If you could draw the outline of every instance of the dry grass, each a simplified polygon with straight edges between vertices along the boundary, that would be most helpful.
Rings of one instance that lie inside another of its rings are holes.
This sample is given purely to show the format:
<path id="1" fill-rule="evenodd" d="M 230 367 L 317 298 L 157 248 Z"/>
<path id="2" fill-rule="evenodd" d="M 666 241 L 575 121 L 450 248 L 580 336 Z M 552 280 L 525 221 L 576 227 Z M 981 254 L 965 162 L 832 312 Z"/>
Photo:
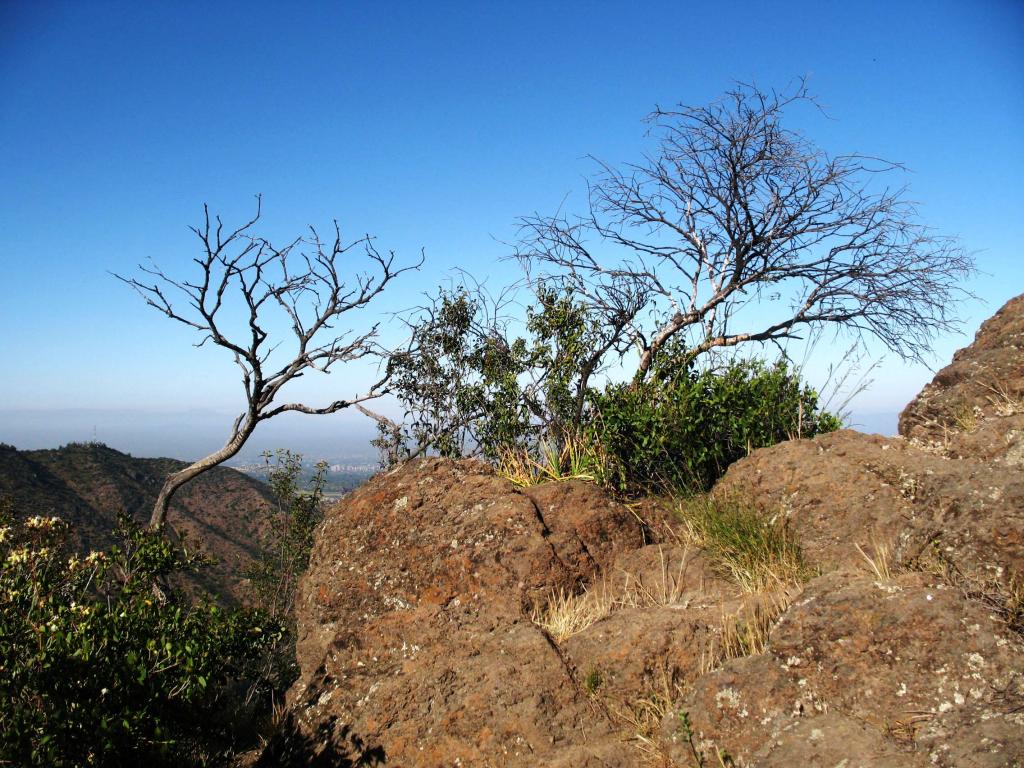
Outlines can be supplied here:
<path id="1" fill-rule="evenodd" d="M 606 579 L 593 587 L 576 593 L 560 590 L 552 592 L 547 601 L 532 611 L 530 620 L 543 628 L 559 643 L 589 627 L 619 609 L 674 605 L 683 603 L 687 589 L 685 573 L 688 554 L 684 552 L 676 569 L 670 568 L 663 549 L 659 549 L 660 569 L 653 580 L 647 582 L 639 575 L 623 571 L 613 580 Z"/>
<path id="2" fill-rule="evenodd" d="M 775 520 L 766 519 L 755 510 L 735 500 L 721 501 L 706 495 L 693 497 L 679 503 L 678 516 L 683 525 L 687 542 L 700 548 L 716 567 L 734 581 L 746 593 L 759 593 L 785 591 L 807 580 L 813 573 L 804 561 L 798 542 L 788 526 Z"/>
<path id="3" fill-rule="evenodd" d="M 661 736 L 662 724 L 667 716 L 677 711 L 677 702 L 682 698 L 683 690 L 676 680 L 674 675 L 665 667 L 658 669 L 658 676 L 645 694 L 627 702 L 624 706 L 611 708 L 612 713 L 622 725 L 625 731 L 624 737 L 639 751 L 645 764 L 653 766 L 667 766 L 672 765 L 665 751 Z"/>
<path id="4" fill-rule="evenodd" d="M 734 614 L 722 616 L 720 633 L 708 645 L 702 652 L 702 658 L 699 675 L 703 675 L 716 669 L 729 660 L 766 653 L 770 632 L 791 603 L 792 597 L 791 592 L 781 592 L 747 604 Z"/>
<path id="5" fill-rule="evenodd" d="M 894 549 L 890 545 L 876 541 L 872 541 L 871 548 L 873 554 L 869 556 L 861 546 L 855 543 L 855 547 L 879 581 L 890 581 L 897 571 L 898 563 L 894 553 Z"/>
<path id="6" fill-rule="evenodd" d="M 496 472 L 520 487 L 529 487 L 548 482 L 578 479 L 600 483 L 604 477 L 607 460 L 599 443 L 587 435 L 578 434 L 568 436 L 560 447 L 542 441 L 535 452 L 527 448 L 513 447 L 506 448 L 498 458 Z"/>
<path id="7" fill-rule="evenodd" d="M 657 679 L 651 685 L 646 694 L 631 701 L 625 707 L 613 709 L 612 714 L 622 723 L 626 732 L 625 737 L 640 753 L 644 764 L 661 768 L 677 766 L 666 749 L 662 732 L 666 720 L 673 716 L 677 721 L 676 738 L 687 744 L 690 754 L 688 765 L 698 768 L 735 768 L 735 763 L 725 751 L 714 748 L 710 758 L 703 745 L 699 745 L 687 712 L 681 709 L 679 705 L 685 692 L 672 673 L 661 667 Z"/>
<path id="8" fill-rule="evenodd" d="M 1024 574 L 1015 574 L 1005 581 L 994 577 L 965 572 L 941 546 L 937 538 L 906 566 L 910 570 L 933 574 L 961 592 L 965 599 L 980 603 L 1005 622 L 1011 631 L 1024 635 Z"/>
<path id="9" fill-rule="evenodd" d="M 543 628 L 558 644 L 586 629 L 611 613 L 615 602 L 604 587 L 576 594 L 562 590 L 554 591 L 544 605 L 535 607 L 530 617 L 533 623 Z"/>
<path id="10" fill-rule="evenodd" d="M 951 413 L 956 429 L 962 432 L 972 433 L 977 428 L 981 411 L 979 407 L 963 403 L 954 408 Z"/>
<path id="11" fill-rule="evenodd" d="M 991 393 L 987 398 L 994 407 L 996 413 L 1000 416 L 1012 416 L 1017 414 L 1024 413 L 1024 395 L 1019 391 L 1015 393 L 1008 383 L 996 383 L 985 386 Z"/>

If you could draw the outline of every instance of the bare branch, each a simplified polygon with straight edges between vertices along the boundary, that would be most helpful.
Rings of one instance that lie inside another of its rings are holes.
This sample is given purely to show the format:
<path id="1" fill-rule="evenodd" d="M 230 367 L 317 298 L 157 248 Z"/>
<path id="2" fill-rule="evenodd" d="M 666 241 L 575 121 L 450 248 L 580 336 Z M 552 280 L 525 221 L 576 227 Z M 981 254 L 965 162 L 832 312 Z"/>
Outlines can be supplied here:
<path id="1" fill-rule="evenodd" d="M 936 335 L 956 328 L 955 300 L 971 295 L 962 286 L 975 267 L 956 239 L 939 235 L 921 224 L 904 190 L 880 187 L 880 179 L 903 166 L 864 155 L 830 155 L 781 123 L 786 110 L 803 103 L 818 106 L 801 80 L 788 93 L 766 92 L 742 83 L 710 106 L 658 109 L 648 117 L 659 146 L 644 162 L 620 169 L 598 162 L 599 173 L 589 187 L 589 213 L 573 221 L 562 215 L 524 217 L 517 256 L 540 275 L 555 278 L 598 311 L 616 311 L 624 305 L 642 307 L 622 330 L 640 350 L 636 378 L 644 378 L 660 348 L 672 338 L 683 337 L 693 357 L 716 347 L 791 337 L 800 328 L 836 325 L 876 337 L 905 359 L 922 360 Z M 751 302 L 764 305 L 758 313 L 742 312 Z M 727 326 L 742 321 L 749 326 L 737 332 Z M 596 252 L 587 242 L 589 237 L 601 246 Z M 756 326 L 767 310 L 774 316 Z"/>
<path id="2" fill-rule="evenodd" d="M 198 347 L 210 342 L 229 351 L 240 371 L 247 409 L 235 420 L 229 439 L 221 449 L 168 478 L 152 515 L 151 526 L 162 527 L 174 491 L 187 481 L 236 454 L 259 423 L 285 412 L 328 415 L 382 395 L 387 377 L 374 384 L 367 393 L 316 407 L 300 403 L 276 404 L 276 399 L 288 383 L 312 370 L 328 373 L 334 365 L 380 355 L 376 342 L 378 324 L 364 325 L 363 330 L 335 330 L 335 325 L 346 316 L 368 306 L 397 277 L 422 265 L 423 257 L 413 264 L 397 265 L 394 252 L 380 253 L 369 234 L 345 244 L 336 221 L 333 240 L 324 242 L 312 227 L 308 237 L 298 238 L 279 248 L 251 232 L 261 217 L 261 199 L 257 196 L 256 214 L 240 226 L 227 232 L 219 216 L 212 218 L 206 205 L 201 225 L 189 227 L 199 241 L 199 255 L 191 261 L 199 270 L 198 280 L 174 279 L 154 264 L 138 267 L 142 277 L 117 276 L 160 313 L 199 332 Z M 284 339 L 272 340 L 267 312 L 274 306 L 290 319 L 293 346 L 289 358 L 267 371 L 266 367 Z M 171 300 L 179 295 L 185 301 L 179 310 Z M 234 329 L 240 316 L 245 329 L 240 332 Z M 360 270 L 352 266 L 357 260 L 366 265 Z"/>

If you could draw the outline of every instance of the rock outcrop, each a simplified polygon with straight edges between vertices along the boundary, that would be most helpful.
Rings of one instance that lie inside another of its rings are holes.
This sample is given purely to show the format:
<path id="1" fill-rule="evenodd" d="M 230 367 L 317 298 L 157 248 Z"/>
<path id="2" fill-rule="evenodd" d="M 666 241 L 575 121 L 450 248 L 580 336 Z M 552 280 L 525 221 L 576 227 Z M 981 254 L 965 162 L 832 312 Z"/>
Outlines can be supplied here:
<path id="1" fill-rule="evenodd" d="M 1024 388 L 1024 299 L 1005 306 L 902 415 L 903 438 L 868 436 L 847 430 L 759 450 L 732 466 L 711 494 L 719 504 L 740 504 L 783 527 L 801 543 L 807 578 L 761 594 L 746 594 L 673 513 L 652 502 L 626 506 L 581 481 L 518 489 L 481 463 L 425 459 L 376 478 L 331 510 L 319 534 L 298 603 L 300 679 L 289 693 L 286 721 L 260 758 L 261 765 L 540 766 L 736 765 L 741 766 L 1024 766 L 1024 428 L 1018 395 Z"/>
<path id="2" fill-rule="evenodd" d="M 905 437 L 942 444 L 952 434 L 969 431 L 987 417 L 1002 415 L 1019 408 L 1019 403 L 1024 397 L 1024 294 L 1011 300 L 994 315 L 982 324 L 972 344 L 956 352 L 953 358 L 902 412 L 899 421 L 899 433 Z"/>

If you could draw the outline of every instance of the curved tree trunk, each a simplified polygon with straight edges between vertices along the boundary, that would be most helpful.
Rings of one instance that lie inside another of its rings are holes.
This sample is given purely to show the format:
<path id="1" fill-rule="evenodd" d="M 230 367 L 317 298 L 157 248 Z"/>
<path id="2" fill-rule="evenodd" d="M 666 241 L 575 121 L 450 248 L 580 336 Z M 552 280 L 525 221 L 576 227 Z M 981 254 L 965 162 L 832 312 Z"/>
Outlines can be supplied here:
<path id="1" fill-rule="evenodd" d="M 158 496 L 151 515 L 150 527 L 156 531 L 163 528 L 173 495 L 180 487 L 201 474 L 213 468 L 237 454 L 254 430 L 257 421 L 250 413 L 234 431 L 232 438 L 219 450 L 168 476 Z"/>

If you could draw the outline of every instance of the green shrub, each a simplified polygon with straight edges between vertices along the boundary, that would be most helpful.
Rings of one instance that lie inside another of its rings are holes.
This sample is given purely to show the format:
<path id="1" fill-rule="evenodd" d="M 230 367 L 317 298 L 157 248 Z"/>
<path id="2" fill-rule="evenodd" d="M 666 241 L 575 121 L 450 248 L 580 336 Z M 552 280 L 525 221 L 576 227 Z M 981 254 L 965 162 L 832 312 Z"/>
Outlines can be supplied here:
<path id="1" fill-rule="evenodd" d="M 269 483 L 277 504 L 271 517 L 267 534 L 260 540 L 260 554 L 242 574 L 248 579 L 252 604 L 277 622 L 284 630 L 267 656 L 263 676 L 278 692 L 287 689 L 298 675 L 295 651 L 295 628 L 294 605 L 299 579 L 307 567 L 313 544 L 315 530 L 323 518 L 323 494 L 327 465 L 324 461 L 317 464 L 306 490 L 301 489 L 302 469 L 302 456 L 286 450 L 279 450 L 275 453 L 264 453 Z"/>
<path id="2" fill-rule="evenodd" d="M 591 393 L 593 427 L 609 458 L 615 483 L 621 490 L 638 491 L 651 489 L 696 491 L 708 489 L 732 463 L 754 449 L 795 437 L 808 437 L 840 427 L 838 419 L 819 410 L 817 393 L 800 382 L 799 376 L 781 361 L 769 366 L 759 360 L 732 361 L 721 370 L 693 371 L 655 370 L 655 375 L 644 381 L 609 386 L 602 392 Z"/>
<path id="3" fill-rule="evenodd" d="M 0 510 L 0 707 L 0 764 L 39 766 L 208 765 L 227 744 L 215 725 L 229 695 L 280 634 L 276 626 L 250 610 L 224 610 L 206 601 L 191 605 L 166 585 L 175 574 L 201 565 L 201 559 L 157 534 L 122 519 L 120 546 L 83 557 L 67 552 L 68 526 L 58 518 L 36 517 L 17 523 L 8 509 Z"/>

